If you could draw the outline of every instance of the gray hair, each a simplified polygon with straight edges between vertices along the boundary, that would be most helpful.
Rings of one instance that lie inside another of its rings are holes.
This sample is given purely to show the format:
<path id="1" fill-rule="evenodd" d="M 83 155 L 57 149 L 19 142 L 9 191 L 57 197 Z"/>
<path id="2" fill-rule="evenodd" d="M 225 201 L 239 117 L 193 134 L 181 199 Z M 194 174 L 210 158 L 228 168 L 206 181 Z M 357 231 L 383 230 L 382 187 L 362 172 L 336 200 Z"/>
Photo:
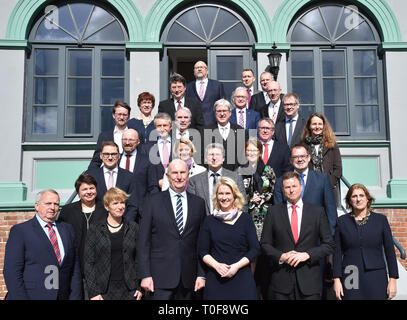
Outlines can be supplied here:
<path id="1" fill-rule="evenodd" d="M 234 103 L 234 99 L 236 95 L 236 91 L 239 90 L 244 90 L 242 91 L 246 92 L 246 94 L 248 99 L 247 88 L 240 86 L 241 87 L 237 87 L 232 93 L 231 98 L 233 105 L 235 105 Z"/>
<path id="2" fill-rule="evenodd" d="M 190 119 L 192 119 L 192 114 L 189 108 L 183 107 L 182 107 L 176 111 L 175 114 L 175 119 L 177 116 L 178 111 L 183 110 L 183 111 L 187 111 L 189 115 Z"/>
<path id="3" fill-rule="evenodd" d="M 154 118 L 154 124 L 155 124 L 157 119 L 165 119 L 169 121 L 171 124 L 172 120 L 171 117 L 168 113 L 160 112 L 156 114 Z"/>
<path id="4" fill-rule="evenodd" d="M 36 195 L 35 202 L 38 203 L 40 202 L 44 194 L 50 192 L 48 193 L 52 193 L 58 196 L 59 199 L 59 195 L 58 192 L 52 189 L 44 189 L 46 190 L 39 191 Z"/>
<path id="5" fill-rule="evenodd" d="M 220 149 L 222 151 L 222 155 L 225 156 L 225 150 L 222 144 L 218 143 L 211 143 L 207 145 L 205 149 L 205 157 L 206 159 L 207 155 L 209 149 L 215 149 L 213 148 Z"/>
<path id="6" fill-rule="evenodd" d="M 230 102 L 228 100 L 224 99 L 220 99 L 216 101 L 214 105 L 213 111 L 216 112 L 216 108 L 221 105 L 222 106 L 227 106 L 229 109 L 229 111 L 232 111 L 232 106 Z"/>

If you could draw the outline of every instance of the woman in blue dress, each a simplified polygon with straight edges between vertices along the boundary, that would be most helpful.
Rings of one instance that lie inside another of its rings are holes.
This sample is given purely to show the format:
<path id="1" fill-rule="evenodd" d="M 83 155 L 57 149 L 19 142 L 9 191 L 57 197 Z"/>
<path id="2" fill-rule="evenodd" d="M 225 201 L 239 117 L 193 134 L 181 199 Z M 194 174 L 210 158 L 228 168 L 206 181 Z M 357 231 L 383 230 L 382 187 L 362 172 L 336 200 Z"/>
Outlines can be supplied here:
<path id="1" fill-rule="evenodd" d="M 212 215 L 206 217 L 202 226 L 199 239 L 199 250 L 200 256 L 203 261 L 209 268 L 206 279 L 206 283 L 204 291 L 204 299 L 209 300 L 254 300 L 258 299 L 254 278 L 249 264 L 254 261 L 258 254 L 260 249 L 255 227 L 250 215 L 246 212 L 241 212 L 244 204 L 244 199 L 235 182 L 231 178 L 225 177 L 220 177 L 215 187 L 213 199 L 214 203 L 214 211 Z"/>
<path id="2" fill-rule="evenodd" d="M 393 243 L 392 234 L 386 216 L 372 212 L 371 205 L 374 200 L 365 186 L 361 184 L 354 184 L 348 191 L 345 199 L 348 208 L 351 208 L 351 212 L 338 218 L 335 234 L 335 248 L 333 266 L 334 289 L 337 300 L 381 300 L 392 299 L 396 294 L 396 280 L 398 276 L 397 262 Z M 386 269 L 387 262 L 388 275 Z"/>
<path id="3" fill-rule="evenodd" d="M 153 118 L 152 111 L 155 105 L 155 99 L 154 95 L 148 92 L 143 92 L 138 95 L 137 103 L 139 107 L 141 113 L 137 118 L 133 118 L 128 121 L 127 127 L 137 130 L 139 134 L 140 143 L 142 144 L 148 142 L 150 134 L 155 128 Z"/>

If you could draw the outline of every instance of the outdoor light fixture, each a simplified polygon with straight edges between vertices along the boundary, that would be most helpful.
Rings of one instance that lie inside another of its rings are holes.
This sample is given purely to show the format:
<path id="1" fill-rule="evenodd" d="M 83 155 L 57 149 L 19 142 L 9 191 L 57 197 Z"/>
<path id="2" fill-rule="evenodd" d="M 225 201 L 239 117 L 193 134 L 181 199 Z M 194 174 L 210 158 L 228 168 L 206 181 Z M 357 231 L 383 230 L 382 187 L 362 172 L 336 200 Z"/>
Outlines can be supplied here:
<path id="1" fill-rule="evenodd" d="M 274 80 L 277 80 L 277 78 L 279 71 L 279 67 L 282 55 L 282 54 L 276 51 L 277 46 L 276 45 L 274 41 L 272 48 L 272 52 L 267 55 L 269 60 L 270 70 L 274 78 Z"/>

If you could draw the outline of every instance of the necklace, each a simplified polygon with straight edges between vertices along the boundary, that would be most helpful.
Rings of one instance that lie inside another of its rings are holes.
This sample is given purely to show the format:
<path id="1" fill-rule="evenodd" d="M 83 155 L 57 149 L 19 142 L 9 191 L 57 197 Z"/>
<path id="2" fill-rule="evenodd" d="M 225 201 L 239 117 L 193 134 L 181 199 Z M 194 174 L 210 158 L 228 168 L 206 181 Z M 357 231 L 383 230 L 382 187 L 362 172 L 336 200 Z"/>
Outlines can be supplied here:
<path id="1" fill-rule="evenodd" d="M 107 225 L 112 228 L 115 229 L 116 229 L 122 226 L 123 222 L 123 219 L 120 224 L 116 226 L 114 226 L 110 225 L 108 221 L 107 220 Z"/>

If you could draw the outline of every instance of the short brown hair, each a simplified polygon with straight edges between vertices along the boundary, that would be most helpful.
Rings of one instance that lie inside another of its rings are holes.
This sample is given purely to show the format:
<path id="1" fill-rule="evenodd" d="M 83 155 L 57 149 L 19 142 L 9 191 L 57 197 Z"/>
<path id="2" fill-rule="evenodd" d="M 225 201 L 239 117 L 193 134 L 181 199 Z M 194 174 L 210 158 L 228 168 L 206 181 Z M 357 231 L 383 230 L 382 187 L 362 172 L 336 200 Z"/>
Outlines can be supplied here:
<path id="1" fill-rule="evenodd" d="M 114 104 L 114 106 L 112 111 L 113 115 L 115 113 L 117 108 L 120 107 L 122 107 L 128 110 L 128 114 L 130 117 L 131 108 L 127 103 L 119 100 L 116 100 Z"/>
<path id="2" fill-rule="evenodd" d="M 301 185 L 302 185 L 301 183 L 301 179 L 299 175 L 295 172 L 291 171 L 287 172 L 285 172 L 282 177 L 282 181 L 283 181 L 293 178 L 297 179 L 300 184 Z"/>
<path id="3" fill-rule="evenodd" d="M 88 174 L 84 173 L 80 175 L 75 182 L 75 186 L 76 192 L 80 192 L 79 191 L 80 186 L 84 183 L 90 185 L 95 185 L 93 186 L 97 187 L 97 182 L 95 178 Z"/>
<path id="4" fill-rule="evenodd" d="M 345 197 L 346 207 L 349 208 L 347 209 L 352 208 L 351 201 L 351 197 L 354 191 L 358 189 L 359 189 L 363 190 L 365 194 L 368 201 L 367 206 L 367 210 L 369 211 L 371 210 L 371 206 L 375 199 L 370 193 L 367 188 L 363 184 L 357 183 L 355 184 L 353 184 L 349 189 Z"/>
<path id="5" fill-rule="evenodd" d="M 154 95 L 148 92 L 143 92 L 139 94 L 137 101 L 137 105 L 140 107 L 142 101 L 145 100 L 150 100 L 152 102 L 153 108 L 155 104 L 155 99 Z"/>
<path id="6" fill-rule="evenodd" d="M 245 146 L 245 152 L 249 146 L 249 145 L 253 145 L 254 146 L 259 150 L 260 154 L 260 156 L 263 152 L 263 146 L 260 140 L 255 137 L 251 137 L 246 141 Z"/>
<path id="7" fill-rule="evenodd" d="M 120 153 L 120 150 L 118 145 L 113 141 L 103 141 L 101 149 L 101 151 L 103 150 L 105 146 L 112 146 L 117 148 L 117 152 Z"/>
<path id="8" fill-rule="evenodd" d="M 116 187 L 112 187 L 114 188 L 110 188 L 105 194 L 103 198 L 103 203 L 105 207 L 108 207 L 110 203 L 116 200 L 123 201 L 125 201 L 131 196 L 120 189 Z"/>

